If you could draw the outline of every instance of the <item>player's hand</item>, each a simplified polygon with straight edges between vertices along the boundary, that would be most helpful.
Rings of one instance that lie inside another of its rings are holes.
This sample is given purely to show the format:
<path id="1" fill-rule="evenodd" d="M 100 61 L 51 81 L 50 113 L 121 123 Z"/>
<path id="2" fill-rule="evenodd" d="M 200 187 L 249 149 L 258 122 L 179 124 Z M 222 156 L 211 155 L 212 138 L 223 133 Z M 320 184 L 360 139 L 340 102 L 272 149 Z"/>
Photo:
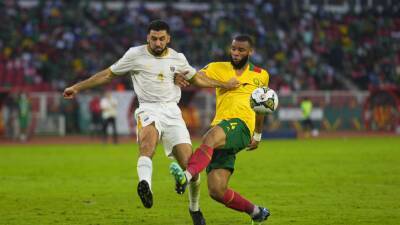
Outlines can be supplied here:
<path id="1" fill-rule="evenodd" d="M 259 141 L 255 141 L 252 137 L 251 143 L 247 146 L 247 151 L 251 151 L 256 149 L 257 148 L 258 148 Z"/>
<path id="2" fill-rule="evenodd" d="M 223 88 L 227 90 L 231 90 L 239 87 L 240 86 L 240 82 L 236 79 L 238 78 L 231 78 L 230 80 L 225 83 Z"/>
<path id="3" fill-rule="evenodd" d="M 186 79 L 185 75 L 190 71 L 186 71 L 182 73 L 175 73 L 174 80 L 175 85 L 177 85 L 182 88 L 185 87 L 189 86 L 190 84 Z"/>
<path id="4" fill-rule="evenodd" d="M 63 93 L 63 97 L 66 99 L 72 99 L 77 95 L 78 91 L 73 87 L 69 87 L 65 89 Z"/>

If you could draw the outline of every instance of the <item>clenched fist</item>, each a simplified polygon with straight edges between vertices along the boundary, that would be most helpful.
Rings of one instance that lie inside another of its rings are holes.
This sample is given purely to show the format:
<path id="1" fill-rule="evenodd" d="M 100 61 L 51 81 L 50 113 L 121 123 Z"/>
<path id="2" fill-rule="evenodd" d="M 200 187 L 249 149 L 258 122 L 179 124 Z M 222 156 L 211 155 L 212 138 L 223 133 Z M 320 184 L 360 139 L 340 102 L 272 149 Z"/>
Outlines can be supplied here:
<path id="1" fill-rule="evenodd" d="M 65 89 L 63 93 L 63 97 L 66 99 L 73 99 L 76 95 L 78 92 L 75 88 L 71 87 L 69 87 Z"/>

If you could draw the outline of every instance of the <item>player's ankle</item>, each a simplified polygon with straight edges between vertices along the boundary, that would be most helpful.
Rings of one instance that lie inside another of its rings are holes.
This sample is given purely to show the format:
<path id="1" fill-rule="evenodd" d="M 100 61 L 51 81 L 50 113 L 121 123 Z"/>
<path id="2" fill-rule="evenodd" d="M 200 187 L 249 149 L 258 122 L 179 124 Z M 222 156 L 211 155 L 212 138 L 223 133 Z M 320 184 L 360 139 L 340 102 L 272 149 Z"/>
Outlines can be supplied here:
<path id="1" fill-rule="evenodd" d="M 260 208 L 256 205 L 254 205 L 254 207 L 253 211 L 250 215 L 252 218 L 258 214 L 259 214 L 260 210 Z"/>
<path id="2" fill-rule="evenodd" d="M 185 170 L 184 172 L 187 180 L 189 183 L 191 181 L 193 176 L 192 175 L 189 171 Z"/>

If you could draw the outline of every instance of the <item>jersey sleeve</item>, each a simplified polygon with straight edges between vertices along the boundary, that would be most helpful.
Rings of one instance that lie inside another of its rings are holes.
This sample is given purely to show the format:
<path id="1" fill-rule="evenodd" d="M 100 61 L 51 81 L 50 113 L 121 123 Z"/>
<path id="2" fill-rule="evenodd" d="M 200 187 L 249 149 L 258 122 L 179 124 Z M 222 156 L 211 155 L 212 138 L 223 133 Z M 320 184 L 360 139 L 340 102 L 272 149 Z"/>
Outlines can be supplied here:
<path id="1" fill-rule="evenodd" d="M 185 54 L 179 53 L 178 56 L 181 62 L 181 65 L 178 67 L 177 71 L 180 72 L 188 72 L 185 76 L 187 80 L 190 80 L 196 73 L 196 69 L 191 66 L 184 55 Z"/>
<path id="2" fill-rule="evenodd" d="M 269 85 L 269 74 L 266 70 L 262 70 L 262 74 L 264 78 L 263 85 L 263 86 L 268 87 Z"/>
<path id="3" fill-rule="evenodd" d="M 110 66 L 110 69 L 113 74 L 118 75 L 123 75 L 130 71 L 134 69 L 136 57 L 136 51 L 134 48 L 130 48 L 117 62 Z"/>

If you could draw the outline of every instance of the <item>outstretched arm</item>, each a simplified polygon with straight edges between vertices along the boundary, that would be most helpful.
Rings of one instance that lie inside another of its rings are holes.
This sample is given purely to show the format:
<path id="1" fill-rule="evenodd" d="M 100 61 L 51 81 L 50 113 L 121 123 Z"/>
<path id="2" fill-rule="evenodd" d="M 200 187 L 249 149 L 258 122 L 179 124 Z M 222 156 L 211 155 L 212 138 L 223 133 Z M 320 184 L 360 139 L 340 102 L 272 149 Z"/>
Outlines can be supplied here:
<path id="1" fill-rule="evenodd" d="M 69 99 L 70 99 L 74 98 L 77 93 L 84 90 L 89 89 L 96 86 L 105 84 L 110 82 L 115 76 L 108 67 L 107 69 L 106 69 L 95 74 L 89 78 L 80 82 L 77 83 L 65 89 L 63 94 L 64 98 Z"/>
<path id="2" fill-rule="evenodd" d="M 256 120 L 254 134 L 252 138 L 251 142 L 248 147 L 248 150 L 253 150 L 257 148 L 260 141 L 261 141 L 261 137 L 263 129 L 264 121 L 264 115 L 262 114 L 256 114 Z"/>
<path id="3" fill-rule="evenodd" d="M 179 85 L 181 87 L 185 87 L 189 85 L 190 83 L 198 87 L 209 88 L 223 88 L 228 90 L 233 89 L 239 87 L 240 83 L 239 82 L 236 78 L 232 78 L 232 79 L 226 82 L 222 82 L 208 77 L 204 74 L 204 72 L 199 71 L 188 81 L 186 80 L 185 73 L 180 73 L 175 75 L 175 84 Z"/>

